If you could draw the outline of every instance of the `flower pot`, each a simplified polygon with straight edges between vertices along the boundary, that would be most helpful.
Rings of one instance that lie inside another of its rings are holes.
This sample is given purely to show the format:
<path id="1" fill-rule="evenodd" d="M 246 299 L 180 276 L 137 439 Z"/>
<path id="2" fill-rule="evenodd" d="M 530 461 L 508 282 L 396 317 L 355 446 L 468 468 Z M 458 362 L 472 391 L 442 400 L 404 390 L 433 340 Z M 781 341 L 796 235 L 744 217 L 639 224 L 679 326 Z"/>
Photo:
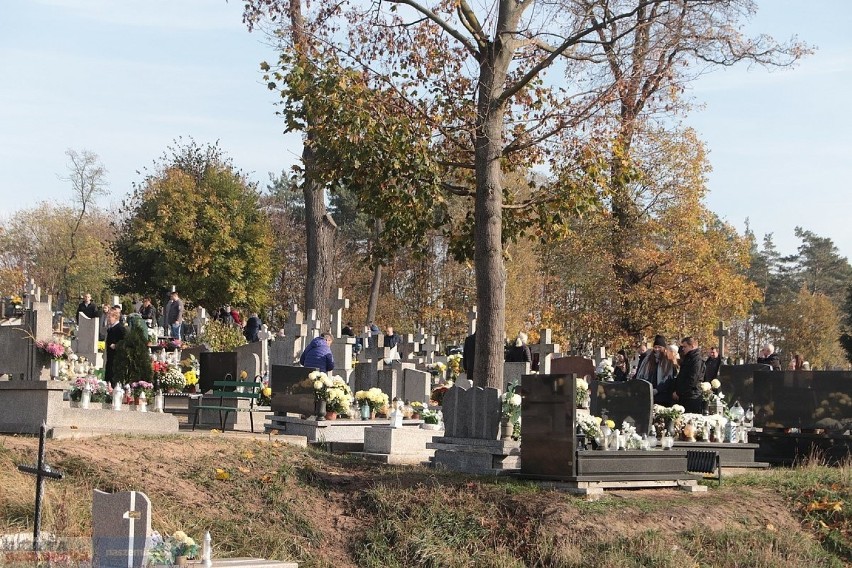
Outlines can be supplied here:
<path id="1" fill-rule="evenodd" d="M 325 419 L 328 420 L 336 420 L 338 416 L 337 412 L 333 411 L 327 411 L 325 414 Z"/>
<path id="2" fill-rule="evenodd" d="M 175 565 L 178 566 L 185 566 L 188 564 L 188 560 L 187 556 L 177 556 L 175 559 Z"/>
<path id="3" fill-rule="evenodd" d="M 411 419 L 414 420 L 419 420 L 421 417 L 419 413 L 414 413 L 411 415 Z"/>

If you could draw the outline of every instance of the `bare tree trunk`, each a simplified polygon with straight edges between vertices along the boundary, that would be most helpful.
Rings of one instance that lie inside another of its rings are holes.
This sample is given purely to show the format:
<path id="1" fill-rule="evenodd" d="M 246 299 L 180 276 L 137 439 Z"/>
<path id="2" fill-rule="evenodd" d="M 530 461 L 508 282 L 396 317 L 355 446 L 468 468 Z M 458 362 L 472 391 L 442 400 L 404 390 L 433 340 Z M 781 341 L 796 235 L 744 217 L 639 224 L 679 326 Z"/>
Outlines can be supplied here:
<path id="1" fill-rule="evenodd" d="M 382 273 L 382 264 L 376 263 L 373 272 L 373 276 L 371 284 L 365 326 L 376 320 L 376 315 L 380 292 L 380 288 Z M 373 228 L 373 242 L 377 243 L 382 231 L 383 225 L 381 219 L 376 219 Z"/>
<path id="2" fill-rule="evenodd" d="M 325 322 L 329 314 L 328 304 L 332 285 L 332 274 L 331 269 L 333 237 L 336 226 L 327 211 L 325 200 L 325 188 L 315 182 L 314 152 L 310 144 L 305 144 L 302 157 L 304 170 L 303 190 L 305 202 L 305 209 L 307 268 L 305 291 L 305 310 L 315 309 L 318 317 Z M 310 45 L 305 34 L 305 26 L 300 0 L 291 0 L 289 7 L 293 45 L 301 58 L 307 61 L 310 56 Z M 308 115 L 305 120 L 310 123 L 314 118 Z M 322 331 L 327 331 L 327 324 Z"/>
<path id="3" fill-rule="evenodd" d="M 502 389 L 504 355 L 506 274 L 503 256 L 502 229 L 502 207 L 503 203 L 501 158 L 504 138 L 503 125 L 505 103 L 498 99 L 499 88 L 505 83 L 506 71 L 511 54 L 499 40 L 484 49 L 480 65 L 480 79 L 478 92 L 475 158 L 476 190 L 474 215 L 475 225 L 475 248 L 474 259 L 478 310 L 477 317 L 476 348 L 473 380 L 475 385 Z"/>

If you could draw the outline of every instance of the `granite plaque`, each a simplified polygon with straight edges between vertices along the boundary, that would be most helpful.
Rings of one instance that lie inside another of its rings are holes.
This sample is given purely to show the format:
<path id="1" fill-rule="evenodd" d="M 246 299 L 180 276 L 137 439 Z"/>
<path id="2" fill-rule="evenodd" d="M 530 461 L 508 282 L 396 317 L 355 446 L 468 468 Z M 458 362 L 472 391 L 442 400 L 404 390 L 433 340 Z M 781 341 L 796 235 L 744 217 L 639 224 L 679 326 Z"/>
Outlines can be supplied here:
<path id="1" fill-rule="evenodd" d="M 606 417 L 614 421 L 616 428 L 620 428 L 625 421 L 634 425 L 638 434 L 648 434 L 653 420 L 653 401 L 652 386 L 644 380 L 632 380 L 624 382 L 605 382 L 596 380 L 590 382 L 590 413 L 595 416 Z"/>
<path id="2" fill-rule="evenodd" d="M 230 374 L 232 380 L 238 380 L 239 376 L 238 361 L 238 354 L 235 352 L 217 352 L 210 351 L 200 353 L 198 357 L 199 361 L 200 369 L 199 385 L 202 393 L 207 393 L 213 389 L 213 382 L 219 380 L 226 380 L 226 375 Z"/>
<path id="3" fill-rule="evenodd" d="M 754 375 L 754 423 L 756 427 L 771 428 L 823 429 L 830 433 L 841 433 L 852 428 L 852 372 L 842 371 L 756 371 Z"/>

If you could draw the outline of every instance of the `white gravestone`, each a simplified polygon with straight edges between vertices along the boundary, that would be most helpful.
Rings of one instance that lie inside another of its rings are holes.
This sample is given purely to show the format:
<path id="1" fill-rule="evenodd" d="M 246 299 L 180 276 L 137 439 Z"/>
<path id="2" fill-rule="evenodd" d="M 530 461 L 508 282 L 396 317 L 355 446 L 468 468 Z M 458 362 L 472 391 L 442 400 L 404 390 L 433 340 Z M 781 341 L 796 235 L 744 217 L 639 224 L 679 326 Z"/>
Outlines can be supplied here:
<path id="1" fill-rule="evenodd" d="M 151 527 L 151 502 L 144 493 L 133 491 L 111 494 L 95 490 L 93 494 L 92 517 L 93 558 L 92 565 L 101 568 L 141 568 L 146 565 Z"/>

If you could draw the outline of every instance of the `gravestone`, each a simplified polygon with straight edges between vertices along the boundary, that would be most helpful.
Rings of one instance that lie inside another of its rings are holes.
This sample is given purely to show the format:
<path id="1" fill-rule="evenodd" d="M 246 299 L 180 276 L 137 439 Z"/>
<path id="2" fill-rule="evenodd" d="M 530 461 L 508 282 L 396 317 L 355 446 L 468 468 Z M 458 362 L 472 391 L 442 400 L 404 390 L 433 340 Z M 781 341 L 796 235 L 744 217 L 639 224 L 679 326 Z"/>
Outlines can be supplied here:
<path id="1" fill-rule="evenodd" d="M 139 568 L 146 566 L 151 528 L 151 502 L 144 493 L 133 491 L 111 494 L 93 490 L 92 518 L 93 566 L 100 568 Z"/>
<path id="2" fill-rule="evenodd" d="M 274 337 L 272 333 L 270 332 L 267 324 L 262 324 L 259 332 L 258 333 L 258 342 L 261 347 L 261 374 L 265 376 L 269 372 L 270 358 L 270 349 L 269 351 L 270 343 Z"/>
<path id="3" fill-rule="evenodd" d="M 576 475 L 576 436 L 575 429 L 576 397 L 575 380 L 568 374 L 539 374 L 537 375 L 525 375 L 522 379 L 522 402 L 523 442 L 521 450 L 522 463 L 521 470 L 524 475 L 552 477 L 568 477 Z"/>
<path id="4" fill-rule="evenodd" d="M 343 310 L 349 308 L 349 299 L 345 298 L 342 288 L 338 288 L 337 291 L 336 297 L 331 299 L 329 305 L 331 309 L 331 333 L 335 339 L 341 338 L 342 334 L 343 320 Z"/>
<path id="5" fill-rule="evenodd" d="M 295 304 L 293 304 L 288 315 L 287 322 L 284 327 L 285 336 L 281 341 L 280 349 L 284 352 L 280 354 L 276 348 L 276 362 L 273 364 L 278 364 L 280 355 L 280 363 L 289 365 L 294 361 L 298 359 L 306 344 L 306 337 L 308 333 L 308 326 L 304 321 L 304 317 L 302 313 Z"/>
<path id="6" fill-rule="evenodd" d="M 318 315 L 316 309 L 309 309 L 307 316 L 306 324 L 307 326 L 307 338 L 305 344 L 306 346 L 312 339 L 317 337 L 326 331 L 328 326 L 323 320 L 323 318 Z"/>
<path id="7" fill-rule="evenodd" d="M 420 343 L 420 351 L 423 355 L 424 362 L 428 364 L 436 362 L 436 354 L 440 352 L 440 345 L 436 337 L 432 335 L 427 335 Z"/>
<path id="8" fill-rule="evenodd" d="M 722 364 L 717 377 L 721 384 L 721 392 L 725 395 L 725 399 L 730 406 L 739 401 L 741 406 L 746 409 L 749 404 L 754 403 L 754 374 L 758 371 L 770 370 L 770 366 L 761 364 L 733 365 L 726 365 Z"/>
<path id="9" fill-rule="evenodd" d="M 623 382 L 607 382 L 594 380 L 589 383 L 590 401 L 590 411 L 593 416 L 607 417 L 615 422 L 616 428 L 620 428 L 625 421 L 634 425 L 639 435 L 648 434 L 653 420 L 653 397 L 652 386 L 648 382 L 641 380 L 635 380 Z"/>
<path id="10" fill-rule="evenodd" d="M 540 342 L 529 346 L 535 362 L 537 356 L 538 366 L 536 370 L 540 373 L 545 374 L 551 373 L 551 362 L 554 354 L 558 354 L 562 351 L 560 345 L 552 343 L 552 330 L 548 328 L 540 330 Z"/>
<path id="11" fill-rule="evenodd" d="M 378 372 L 384 368 L 382 362 L 366 360 L 358 363 L 355 367 L 353 375 L 354 382 L 353 391 L 366 390 L 376 387 L 379 385 Z"/>
<path id="12" fill-rule="evenodd" d="M 431 388 L 431 373 L 408 368 L 403 370 L 403 377 L 402 398 L 406 401 L 428 401 L 430 396 Z"/>
<path id="13" fill-rule="evenodd" d="M 383 369 L 378 370 L 378 387 L 383 393 L 387 394 L 391 401 L 395 398 L 403 397 L 403 373 L 407 370 L 414 370 L 415 367 L 413 363 L 408 363 L 395 361 L 390 365 L 385 364 Z"/>
<path id="14" fill-rule="evenodd" d="M 475 333 L 477 324 L 477 306 L 473 306 L 468 313 L 468 335 L 471 335 Z"/>
<path id="15" fill-rule="evenodd" d="M 498 389 L 477 387 L 465 390 L 455 384 L 444 395 L 442 406 L 445 424 L 445 437 L 470 438 L 489 440 L 494 440 L 498 438 L 501 416 L 501 404 Z"/>
<path id="16" fill-rule="evenodd" d="M 531 363 L 527 362 L 504 362 L 503 385 L 503 392 L 507 391 L 510 384 L 520 385 L 522 376 L 531 373 Z"/>
<path id="17" fill-rule="evenodd" d="M 203 394 L 213 389 L 213 382 L 217 380 L 226 380 L 226 375 L 230 374 L 232 380 L 238 380 L 239 374 L 239 356 L 236 351 L 226 352 L 218 352 L 209 351 L 201 352 L 198 356 L 200 374 L 199 379 L 199 388 Z"/>
<path id="18" fill-rule="evenodd" d="M 77 326 L 75 353 L 80 356 L 85 358 L 92 363 L 98 365 L 98 353 L 97 346 L 99 335 L 99 325 L 100 323 L 98 318 L 89 318 L 82 313 L 79 313 L 78 328 Z"/>
<path id="19" fill-rule="evenodd" d="M 238 358 L 237 364 L 238 374 L 233 376 L 234 380 L 238 380 L 240 372 L 245 371 L 247 375 L 247 380 L 252 380 L 259 375 L 263 376 L 263 371 L 262 358 L 264 349 L 260 341 L 241 345 L 235 348 Z"/>
<path id="20" fill-rule="evenodd" d="M 314 403 L 315 399 L 312 384 L 308 378 L 313 369 L 296 366 L 272 365 L 270 375 L 270 386 L 272 390 L 272 394 L 270 407 L 272 411 L 279 415 L 290 413 L 308 416 L 313 414 L 315 409 Z"/>
<path id="21" fill-rule="evenodd" d="M 435 438 L 425 446 L 436 451 L 433 460 L 436 467 L 467 473 L 500 475 L 520 467 L 520 443 L 511 439 L 505 440 L 498 439 L 501 416 L 501 404 L 498 389 L 477 387 L 465 390 L 455 384 L 445 393 L 442 407 L 445 424 L 445 436 Z"/>
<path id="22" fill-rule="evenodd" d="M 206 325 L 209 320 L 206 311 L 204 307 L 198 306 L 195 317 L 193 320 L 193 324 L 195 328 L 196 337 L 203 335 Z"/>
<path id="23" fill-rule="evenodd" d="M 754 426 L 765 428 L 796 428 L 806 430 L 820 429 L 832 434 L 839 434 L 852 430 L 852 372 L 844 371 L 762 371 L 754 372 Z"/>
<path id="24" fill-rule="evenodd" d="M 578 377 L 582 377 L 589 381 L 595 379 L 595 364 L 593 360 L 584 357 L 574 356 L 568 356 L 566 357 L 560 357 L 552 359 L 550 365 L 550 370 L 552 374 L 574 374 Z"/>
<path id="25" fill-rule="evenodd" d="M 718 346 L 719 356 L 721 360 L 725 360 L 725 338 L 729 336 L 729 329 L 725 327 L 724 322 L 719 320 L 718 326 L 714 332 L 714 334 L 718 339 Z"/>

